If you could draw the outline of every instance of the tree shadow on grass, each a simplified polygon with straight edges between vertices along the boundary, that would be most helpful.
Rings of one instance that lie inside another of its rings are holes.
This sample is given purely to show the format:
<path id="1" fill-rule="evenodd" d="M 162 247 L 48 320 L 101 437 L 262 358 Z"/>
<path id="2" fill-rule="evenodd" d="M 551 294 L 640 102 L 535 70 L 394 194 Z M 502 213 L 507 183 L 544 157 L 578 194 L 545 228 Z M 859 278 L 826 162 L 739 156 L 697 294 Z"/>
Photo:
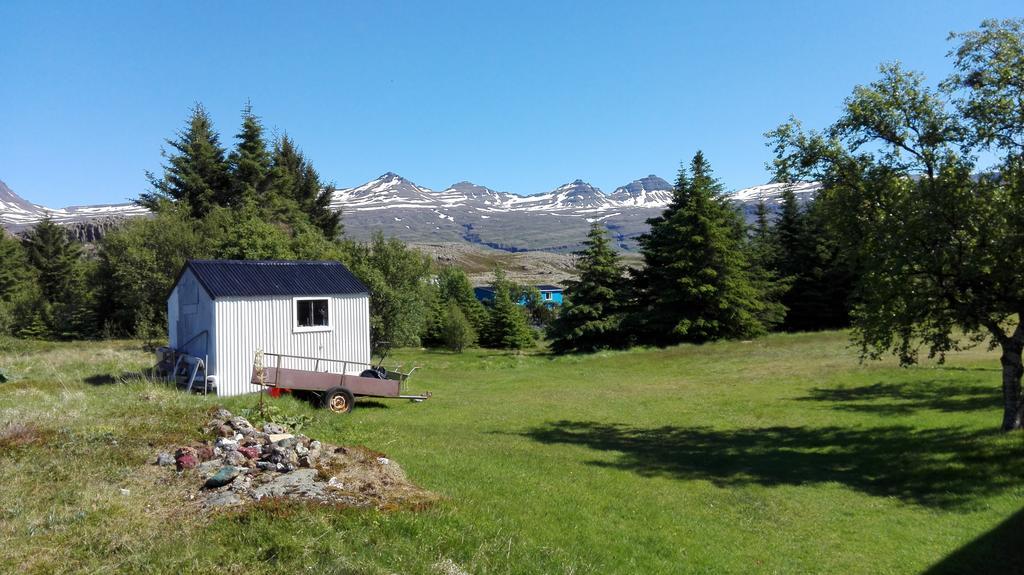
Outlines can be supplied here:
<path id="1" fill-rule="evenodd" d="M 1002 406 L 1001 392 L 997 381 L 986 383 L 962 383 L 956 384 L 939 380 L 928 380 L 903 383 L 888 383 L 880 382 L 869 385 L 853 387 L 813 388 L 807 396 L 798 398 L 799 401 L 816 401 L 832 403 L 833 410 L 875 413 L 882 415 L 907 415 L 923 409 L 947 412 L 957 412 L 983 410 L 1000 410 Z"/>
<path id="2" fill-rule="evenodd" d="M 688 480 L 707 480 L 721 486 L 750 484 L 771 485 L 802 485 L 837 482 L 871 495 L 888 497 L 932 507 L 955 507 L 968 504 L 976 498 L 1017 486 L 1024 471 L 1024 444 L 990 441 L 998 432 L 969 432 L 962 429 L 917 429 L 901 426 L 871 428 L 809 427 L 775 427 L 733 430 L 671 426 L 643 428 L 619 424 L 561 420 L 531 429 L 523 435 L 540 443 L 577 445 L 618 454 L 613 460 L 587 462 L 592 465 L 630 471 L 643 476 L 659 476 Z"/>
<path id="3" fill-rule="evenodd" d="M 991 530 L 962 547 L 925 571 L 923 575 L 963 575 L 997 573 L 1024 573 L 1024 545 L 1021 545 L 1024 528 L 1024 508 Z"/>

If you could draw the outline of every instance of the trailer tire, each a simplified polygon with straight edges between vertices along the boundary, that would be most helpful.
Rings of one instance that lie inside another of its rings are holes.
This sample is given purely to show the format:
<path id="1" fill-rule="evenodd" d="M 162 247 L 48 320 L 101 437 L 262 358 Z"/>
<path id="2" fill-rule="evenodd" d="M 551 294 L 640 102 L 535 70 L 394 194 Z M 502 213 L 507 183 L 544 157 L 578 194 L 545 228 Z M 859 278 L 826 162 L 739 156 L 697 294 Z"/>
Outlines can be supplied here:
<path id="1" fill-rule="evenodd" d="M 340 387 L 335 387 L 326 391 L 323 396 L 322 406 L 336 413 L 347 413 L 351 412 L 355 402 L 353 394 L 347 389 Z"/>

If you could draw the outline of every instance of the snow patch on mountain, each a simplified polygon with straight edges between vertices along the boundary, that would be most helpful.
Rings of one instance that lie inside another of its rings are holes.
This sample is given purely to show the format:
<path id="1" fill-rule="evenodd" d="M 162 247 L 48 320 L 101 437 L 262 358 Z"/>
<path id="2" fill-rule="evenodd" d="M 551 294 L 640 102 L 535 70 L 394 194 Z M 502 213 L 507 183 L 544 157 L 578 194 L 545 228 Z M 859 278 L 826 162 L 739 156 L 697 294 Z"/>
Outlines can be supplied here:
<path id="1" fill-rule="evenodd" d="M 819 182 L 798 182 L 796 183 L 776 183 L 756 186 L 737 191 L 731 196 L 733 200 L 742 203 L 757 203 L 763 201 L 767 204 L 774 205 L 781 203 L 783 191 L 788 187 L 792 190 L 798 201 L 805 203 L 811 200 L 821 190 L 822 186 Z"/>
<path id="2" fill-rule="evenodd" d="M 73 206 L 55 209 L 30 203 L 13 192 L 4 182 L 0 181 L 0 226 L 12 229 L 19 229 L 33 225 L 47 217 L 60 224 L 79 223 L 97 219 L 134 217 L 149 214 L 149 210 L 133 204 L 118 204 L 87 206 Z"/>

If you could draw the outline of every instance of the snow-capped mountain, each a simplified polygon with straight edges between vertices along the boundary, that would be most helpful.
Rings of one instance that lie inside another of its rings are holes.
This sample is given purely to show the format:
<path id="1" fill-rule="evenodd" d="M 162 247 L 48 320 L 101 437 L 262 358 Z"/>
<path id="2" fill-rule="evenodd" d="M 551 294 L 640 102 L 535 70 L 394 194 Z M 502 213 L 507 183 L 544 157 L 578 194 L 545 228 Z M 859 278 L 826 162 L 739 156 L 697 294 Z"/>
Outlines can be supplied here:
<path id="1" fill-rule="evenodd" d="M 780 205 L 783 191 L 788 187 L 792 190 L 798 201 L 805 203 L 813 199 L 821 188 L 821 184 L 817 182 L 799 182 L 797 183 L 776 183 L 757 186 L 737 191 L 732 197 L 736 202 L 743 204 L 756 204 L 763 201 L 770 206 Z"/>
<path id="2" fill-rule="evenodd" d="M 464 180 L 437 192 L 421 186 L 391 171 L 357 187 L 339 189 L 334 192 L 331 206 L 342 211 L 346 234 L 362 240 L 377 231 L 411 242 L 464 242 L 512 251 L 530 250 L 569 251 L 577 249 L 592 222 L 600 222 L 610 232 L 621 249 L 636 249 L 636 238 L 647 230 L 647 220 L 661 212 L 672 200 L 672 185 L 654 174 L 631 182 L 608 194 L 582 180 L 576 180 L 549 191 L 525 196 L 493 190 Z M 23 230 L 47 216 L 59 223 L 78 226 L 78 236 L 90 240 L 125 218 L 146 215 L 148 211 L 133 204 L 82 206 L 53 209 L 26 202 L 0 181 L 0 225 L 11 231 Z M 779 205 L 784 184 L 770 184 L 737 191 L 732 197 L 751 220 L 757 203 L 763 200 L 774 210 Z M 817 183 L 793 184 L 798 200 L 810 200 L 820 187 Z"/>
<path id="3" fill-rule="evenodd" d="M 30 226 L 47 217 L 60 224 L 75 224 L 98 220 L 120 219 L 148 214 L 149 211 L 134 204 L 119 204 L 84 206 L 73 206 L 56 209 L 30 203 L 13 192 L 4 182 L 0 180 L 0 227 L 16 231 Z"/>
<path id="4" fill-rule="evenodd" d="M 341 188 L 334 193 L 332 206 L 347 212 L 358 212 L 400 208 L 437 210 L 460 207 L 483 212 L 542 212 L 575 213 L 580 215 L 628 207 L 663 208 L 671 198 L 671 187 L 661 178 L 650 176 L 617 189 L 615 194 L 608 195 L 588 183 L 578 179 L 547 192 L 523 196 L 495 190 L 466 181 L 458 182 L 439 192 L 420 186 L 396 174 L 389 172 L 356 188 Z"/>
<path id="5" fill-rule="evenodd" d="M 655 175 L 650 175 L 644 178 L 639 179 L 618 188 L 609 196 L 611 200 L 620 205 L 638 207 L 652 206 L 665 207 L 671 202 L 673 186 L 663 179 Z"/>

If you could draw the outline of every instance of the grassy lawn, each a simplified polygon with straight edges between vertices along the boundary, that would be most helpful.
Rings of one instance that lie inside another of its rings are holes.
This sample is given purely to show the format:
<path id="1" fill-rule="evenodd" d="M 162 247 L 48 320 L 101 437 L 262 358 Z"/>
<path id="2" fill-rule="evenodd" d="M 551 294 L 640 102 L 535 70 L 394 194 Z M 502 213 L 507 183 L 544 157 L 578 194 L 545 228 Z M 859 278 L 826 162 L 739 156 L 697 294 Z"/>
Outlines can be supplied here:
<path id="1" fill-rule="evenodd" d="M 291 399 L 277 400 L 282 409 L 314 417 L 305 434 L 334 443 L 367 445 L 399 461 L 414 482 L 442 496 L 443 502 L 425 511 L 354 511 L 272 503 L 208 516 L 194 514 L 187 503 L 199 482 L 148 464 L 160 448 L 198 438 L 207 408 L 218 401 L 114 377 L 146 366 L 151 359 L 136 342 L 50 344 L 0 341 L 0 365 L 13 379 L 0 387 L 0 432 L 10 423 L 24 427 L 0 442 L 0 572 L 444 573 L 441 563 L 458 565 L 468 573 L 856 573 L 986 572 L 1009 545 L 1019 560 L 1024 504 L 1024 434 L 1001 435 L 998 358 L 982 349 L 950 356 L 947 365 L 900 369 L 892 361 L 860 365 L 842 333 L 773 336 L 757 341 L 559 358 L 474 351 L 461 355 L 403 350 L 395 355 L 420 367 L 411 388 L 435 393 L 430 402 L 361 404 L 348 416 L 333 416 Z M 255 405 L 254 397 L 221 400 L 232 411 Z"/>

